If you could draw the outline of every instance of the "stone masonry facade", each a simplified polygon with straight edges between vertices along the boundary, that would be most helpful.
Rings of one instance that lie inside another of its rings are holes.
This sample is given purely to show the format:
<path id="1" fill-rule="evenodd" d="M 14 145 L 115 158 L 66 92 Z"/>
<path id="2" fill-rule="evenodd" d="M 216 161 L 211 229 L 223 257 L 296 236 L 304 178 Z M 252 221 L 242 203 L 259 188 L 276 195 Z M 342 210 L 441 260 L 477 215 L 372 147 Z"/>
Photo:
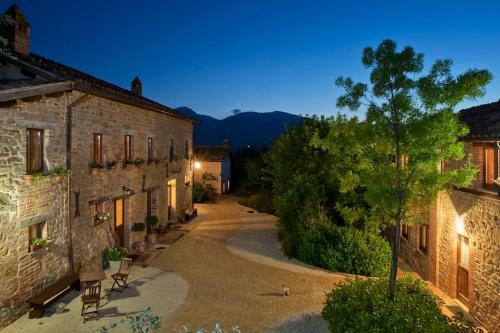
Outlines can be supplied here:
<path id="1" fill-rule="evenodd" d="M 44 130 L 44 153 L 43 166 L 44 170 L 66 166 L 66 137 L 65 133 L 66 111 L 66 95 L 59 94 L 10 103 L 0 106 L 0 194 L 2 201 L 0 208 L 0 328 L 27 311 L 26 300 L 70 272 L 69 248 L 67 180 L 57 181 L 49 177 L 37 182 L 25 183 L 22 176 L 26 174 L 26 128 L 38 128 Z M 42 222 L 46 222 L 47 236 L 51 241 L 48 248 L 32 252 L 29 251 L 29 227 Z"/>
<path id="2" fill-rule="evenodd" d="M 457 298 L 458 266 L 459 254 L 458 247 L 459 237 L 466 237 L 468 241 L 469 264 L 468 271 L 468 298 L 465 303 L 471 315 L 475 317 L 481 324 L 491 332 L 496 332 L 500 318 L 500 197 L 484 188 L 483 184 L 484 174 L 484 155 L 483 146 L 492 144 L 465 142 L 465 152 L 471 156 L 472 160 L 478 167 L 478 173 L 475 179 L 467 189 L 439 193 L 436 202 L 430 210 L 428 217 L 429 239 L 426 254 L 419 249 L 419 226 L 408 226 L 408 235 L 402 235 L 400 254 L 401 258 L 413 267 L 418 274 L 444 291 L 453 298 Z M 446 168 L 452 168 L 457 165 L 446 164 Z"/>
<path id="3" fill-rule="evenodd" d="M 191 188 L 192 162 L 190 158 L 192 151 L 192 124 L 184 120 L 95 96 L 89 96 L 73 108 L 72 114 L 71 183 L 71 209 L 73 240 L 76 265 L 83 265 L 83 269 L 101 268 L 103 251 L 108 247 L 115 245 L 114 223 L 115 217 L 114 202 L 119 199 L 124 199 L 124 246 L 132 250 L 136 242 L 145 241 L 146 232 L 130 232 L 133 223 L 144 223 L 147 213 L 147 192 L 151 193 L 151 215 L 158 216 L 160 225 L 166 225 L 168 221 L 168 182 L 175 183 L 175 198 L 169 198 L 176 202 L 175 213 L 171 213 L 170 219 L 178 219 L 182 217 L 182 210 L 192 208 L 192 193 Z M 116 161 L 115 167 L 99 169 L 99 175 L 92 175 L 88 166 L 93 157 L 93 133 L 102 133 L 103 162 Z M 124 165 L 124 135 L 131 135 L 132 159 L 148 160 L 148 137 L 153 139 L 153 160 L 139 165 Z M 102 205 L 102 211 L 111 215 L 110 220 L 98 225 L 93 225 L 96 212 L 95 201 Z M 77 202 L 74 191 L 79 192 L 79 216 L 75 216 Z M 173 142 L 175 158 L 170 162 L 170 147 Z M 78 92 L 70 94 L 73 101 L 83 93 Z M 123 191 L 124 187 L 134 192 L 130 195 Z M 188 147 L 187 158 L 185 157 L 186 142 Z"/>

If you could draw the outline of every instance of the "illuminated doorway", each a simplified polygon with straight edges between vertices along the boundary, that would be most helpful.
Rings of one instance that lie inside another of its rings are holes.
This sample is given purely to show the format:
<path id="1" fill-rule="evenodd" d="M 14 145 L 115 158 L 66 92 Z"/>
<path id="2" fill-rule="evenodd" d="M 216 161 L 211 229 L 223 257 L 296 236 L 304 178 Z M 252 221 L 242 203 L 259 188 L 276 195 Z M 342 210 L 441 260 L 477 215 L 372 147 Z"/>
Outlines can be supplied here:
<path id="1" fill-rule="evenodd" d="M 124 199 L 120 199 L 115 201 L 114 206 L 114 231 L 117 237 L 118 245 L 121 247 L 125 246 L 124 245 L 124 224 L 125 208 Z"/>
<path id="2" fill-rule="evenodd" d="M 469 263 L 470 259 L 469 250 L 469 239 L 462 235 L 458 235 L 457 250 L 458 257 L 457 264 L 457 296 L 459 300 L 468 306 L 469 298 Z"/>
<path id="3" fill-rule="evenodd" d="M 177 218 L 176 217 L 176 180 L 174 179 L 168 181 L 168 191 L 167 195 L 168 205 L 168 218 L 169 220 Z"/>

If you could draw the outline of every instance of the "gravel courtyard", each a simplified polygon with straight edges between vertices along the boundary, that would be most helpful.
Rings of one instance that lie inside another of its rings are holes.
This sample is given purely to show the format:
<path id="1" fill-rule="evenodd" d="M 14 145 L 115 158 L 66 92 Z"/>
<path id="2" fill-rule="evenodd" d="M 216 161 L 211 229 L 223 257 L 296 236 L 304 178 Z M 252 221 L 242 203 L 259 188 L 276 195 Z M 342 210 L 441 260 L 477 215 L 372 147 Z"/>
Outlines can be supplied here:
<path id="1" fill-rule="evenodd" d="M 165 249 L 151 257 L 146 268 L 134 265 L 130 280 L 130 287 L 122 293 L 113 293 L 108 297 L 111 282 L 109 276 L 103 283 L 104 290 L 99 319 L 88 321 L 84 324 L 80 316 L 81 301 L 77 292 L 70 292 L 58 301 L 68 304 L 63 314 L 55 314 L 55 304 L 49 308 L 43 318 L 30 320 L 27 314 L 3 330 L 2 333 L 25 332 L 29 333 L 60 332 L 97 332 L 99 328 L 118 322 L 128 314 L 151 307 L 155 313 L 161 316 L 164 323 L 160 332 L 179 332 L 183 324 L 194 330 L 211 328 L 217 322 L 230 332 L 232 327 L 238 325 L 244 333 L 257 332 L 280 333 L 320 333 L 327 332 L 326 324 L 319 315 L 327 291 L 337 282 L 344 279 L 347 275 L 330 273 L 282 256 L 276 232 L 276 218 L 267 214 L 249 213 L 247 208 L 237 204 L 236 197 L 225 197 L 214 204 L 197 204 L 199 216 L 186 226 L 189 231 L 181 238 Z M 290 297 L 282 297 L 281 290 L 284 283 L 291 291 Z M 125 327 L 117 327 L 110 332 L 126 332 Z"/>

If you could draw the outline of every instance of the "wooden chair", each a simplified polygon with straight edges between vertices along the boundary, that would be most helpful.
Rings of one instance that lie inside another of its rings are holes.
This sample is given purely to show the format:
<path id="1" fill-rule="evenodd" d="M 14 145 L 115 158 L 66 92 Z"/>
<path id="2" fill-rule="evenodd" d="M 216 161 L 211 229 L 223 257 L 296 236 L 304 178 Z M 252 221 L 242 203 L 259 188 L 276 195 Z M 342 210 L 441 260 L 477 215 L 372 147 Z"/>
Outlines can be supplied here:
<path id="1" fill-rule="evenodd" d="M 101 291 L 101 281 L 95 281 L 93 282 L 87 282 L 82 284 L 82 306 L 81 315 L 85 323 L 86 315 L 93 313 L 97 314 L 100 305 Z M 86 311 L 91 308 L 95 306 L 95 310 L 91 311 Z"/>
<path id="2" fill-rule="evenodd" d="M 127 288 L 128 287 L 127 282 L 130 270 L 132 266 L 132 259 L 128 258 L 123 258 L 121 261 L 119 271 L 116 273 L 111 275 L 114 281 L 112 286 L 111 291 L 119 291 L 121 292 L 123 288 Z M 118 285 L 119 289 L 114 289 L 115 285 Z"/>

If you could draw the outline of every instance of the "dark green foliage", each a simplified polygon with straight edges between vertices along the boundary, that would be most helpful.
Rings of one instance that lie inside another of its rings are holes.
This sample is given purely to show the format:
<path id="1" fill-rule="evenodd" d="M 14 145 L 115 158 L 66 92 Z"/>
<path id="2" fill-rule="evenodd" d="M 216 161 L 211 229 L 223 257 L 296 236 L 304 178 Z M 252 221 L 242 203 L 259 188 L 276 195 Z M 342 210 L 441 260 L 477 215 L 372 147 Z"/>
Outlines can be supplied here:
<path id="1" fill-rule="evenodd" d="M 322 314 L 323 318 L 329 323 L 331 333 L 354 333 L 363 332 L 384 333 L 388 332 L 399 333 L 421 333 L 434 332 L 438 333 L 481 332 L 481 331 L 459 321 L 449 319 L 441 312 L 440 307 L 441 302 L 431 291 L 427 289 L 423 281 L 406 277 L 396 282 L 397 295 L 394 301 L 387 298 L 387 279 L 369 279 L 365 280 L 357 279 L 340 282 L 328 295 Z"/>
<path id="2" fill-rule="evenodd" d="M 119 261 L 123 258 L 127 257 L 128 256 L 128 252 L 127 249 L 119 247 L 115 247 L 111 248 L 108 248 L 105 253 L 106 259 L 112 261 Z"/>
<path id="3" fill-rule="evenodd" d="M 377 233 L 379 229 L 374 225 L 370 214 L 369 207 L 363 197 L 364 187 L 351 185 L 356 178 L 357 168 L 356 154 L 358 147 L 354 135 L 354 129 L 358 124 L 356 119 L 350 120 L 341 116 L 335 118 L 318 117 L 305 118 L 302 124 L 290 130 L 278 138 L 265 158 L 267 180 L 272 183 L 273 204 L 276 212 L 280 219 L 279 226 L 282 246 L 286 254 L 290 256 L 297 256 L 297 248 L 304 236 L 304 212 L 312 212 L 312 216 L 316 216 L 321 211 L 329 217 L 329 222 L 339 226 L 350 226 L 363 230 L 368 230 Z M 321 143 L 333 128 L 337 129 L 336 138 L 337 146 L 330 145 L 326 150 Z"/>
<path id="4" fill-rule="evenodd" d="M 194 184 L 193 191 L 193 201 L 196 203 L 200 203 L 210 201 L 215 201 L 216 195 L 216 191 L 215 187 L 208 183 L 204 184 L 199 182 L 195 182 Z"/>
<path id="5" fill-rule="evenodd" d="M 134 223 L 131 228 L 131 231 L 134 232 L 141 232 L 145 230 L 145 225 L 146 224 L 138 222 L 140 223 Z"/>
<path id="6" fill-rule="evenodd" d="M 372 276 L 383 276 L 387 275 L 389 271 L 390 255 L 390 247 L 388 242 L 373 232 L 359 230 L 353 227 L 348 226 L 340 227 L 330 222 L 328 218 L 323 213 L 316 217 L 304 217 L 304 228 L 301 234 L 302 236 L 298 245 L 298 257 L 305 262 L 333 271 Z"/>
<path id="7" fill-rule="evenodd" d="M 196 203 L 200 203 L 204 201 L 204 189 L 203 184 L 202 184 L 199 182 L 195 182 L 193 188 L 193 201 Z"/>
<path id="8" fill-rule="evenodd" d="M 270 194 L 264 191 L 262 191 L 254 194 L 250 194 L 250 195 L 239 200 L 239 203 L 244 206 L 250 207 L 257 210 L 257 211 L 272 214 L 274 211 L 272 202 L 272 198 Z"/>
<path id="9" fill-rule="evenodd" d="M 484 88 L 492 79 L 491 73 L 486 70 L 473 69 L 455 77 L 451 73 L 452 60 L 436 60 L 427 75 L 422 74 L 424 67 L 424 55 L 407 46 L 399 51 L 395 42 L 391 40 L 383 40 L 376 49 L 368 47 L 363 51 L 362 64 L 370 70 L 370 84 L 355 83 L 349 78 L 339 77 L 335 83 L 346 91 L 337 100 L 337 106 L 347 108 L 353 111 L 359 109 L 362 103 L 367 106 L 366 120 L 357 136 L 364 149 L 360 151 L 361 168 L 360 177 L 350 184 L 358 182 L 366 187 L 365 198 L 378 213 L 395 225 L 389 292 L 389 297 L 394 298 L 401 223 L 417 222 L 433 201 L 439 191 L 455 186 L 462 187 L 468 185 L 474 178 L 477 169 L 470 163 L 466 163 L 460 168 L 441 171 L 436 167 L 443 160 L 462 161 L 464 157 L 463 143 L 456 139 L 468 132 L 467 128 L 459 122 L 453 111 L 457 104 L 466 99 L 470 100 L 484 95 Z M 323 142 L 325 149 L 330 145 L 337 147 L 334 129 L 333 135 L 329 135 L 330 142 Z M 393 156 L 393 163 L 387 156 Z"/>
<path id="10" fill-rule="evenodd" d="M 150 225 L 152 226 L 156 225 L 159 221 L 158 217 L 153 215 L 154 216 L 149 216 L 145 218 L 145 223 Z"/>

